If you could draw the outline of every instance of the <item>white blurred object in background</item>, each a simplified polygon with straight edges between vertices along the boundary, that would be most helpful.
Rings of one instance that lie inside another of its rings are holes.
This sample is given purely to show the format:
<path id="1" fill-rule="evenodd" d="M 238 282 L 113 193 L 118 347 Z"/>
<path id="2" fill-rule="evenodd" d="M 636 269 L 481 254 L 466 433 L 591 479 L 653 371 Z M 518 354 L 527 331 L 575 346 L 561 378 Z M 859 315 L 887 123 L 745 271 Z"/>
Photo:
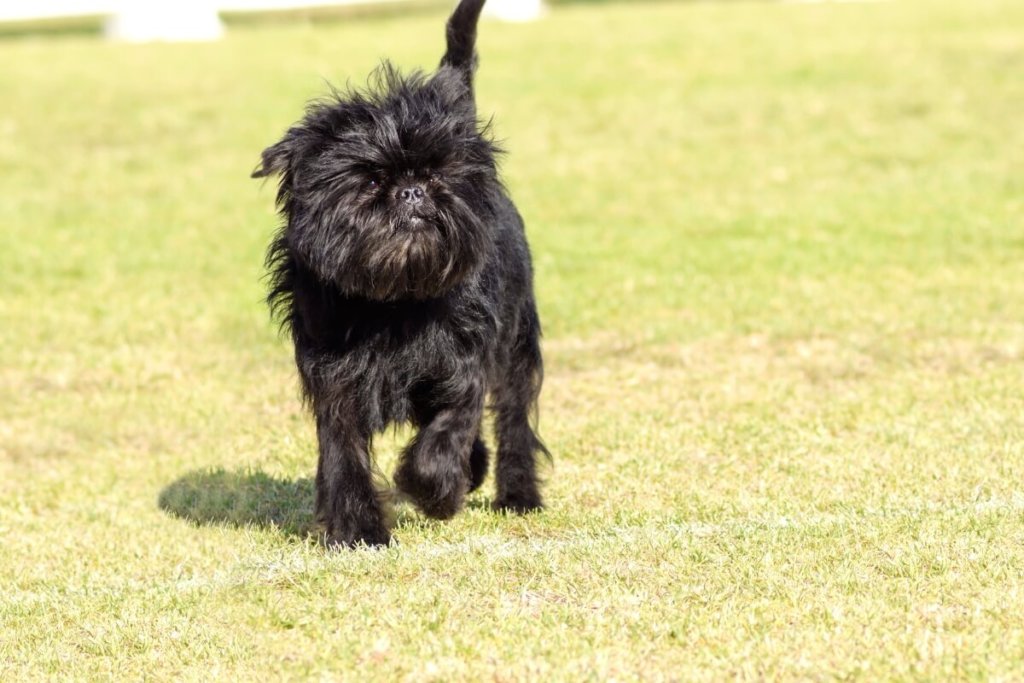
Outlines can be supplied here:
<path id="1" fill-rule="evenodd" d="M 105 26 L 105 34 L 109 39 L 131 42 L 168 41 L 201 41 L 216 40 L 223 35 L 224 30 L 215 2 L 196 0 L 148 0 L 144 2 L 124 0 L 116 6 L 114 14 L 107 19 Z"/>
<path id="2" fill-rule="evenodd" d="M 400 6 L 404 0 L 0 0 L 0 23 L 97 17 L 105 17 L 105 34 L 108 38 L 132 42 L 215 40 L 223 35 L 224 29 L 218 11 L 253 12 L 355 4 L 362 5 L 394 3 Z M 484 10 L 489 16 L 508 21 L 527 21 L 540 17 L 544 9 L 544 0 L 488 0 Z"/>
<path id="3" fill-rule="evenodd" d="M 507 21 L 527 21 L 539 18 L 543 12 L 543 5 L 542 0 L 488 0 L 485 6 L 485 14 Z"/>

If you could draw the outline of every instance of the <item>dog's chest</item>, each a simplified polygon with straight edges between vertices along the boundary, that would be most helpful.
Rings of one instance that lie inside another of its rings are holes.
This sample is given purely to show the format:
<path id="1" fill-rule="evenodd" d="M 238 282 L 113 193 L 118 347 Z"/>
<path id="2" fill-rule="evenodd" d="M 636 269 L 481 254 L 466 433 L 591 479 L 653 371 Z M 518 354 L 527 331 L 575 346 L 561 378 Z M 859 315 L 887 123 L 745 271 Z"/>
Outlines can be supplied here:
<path id="1" fill-rule="evenodd" d="M 482 317 L 473 313 L 471 307 L 418 302 L 416 305 L 401 304 L 352 305 L 321 312 L 318 328 L 315 332 L 333 360 L 334 380 L 365 409 L 374 430 L 380 430 L 393 423 L 403 423 L 414 419 L 418 403 L 441 403 L 459 398 L 449 395 L 467 373 L 478 372 L 488 361 L 495 332 Z"/>

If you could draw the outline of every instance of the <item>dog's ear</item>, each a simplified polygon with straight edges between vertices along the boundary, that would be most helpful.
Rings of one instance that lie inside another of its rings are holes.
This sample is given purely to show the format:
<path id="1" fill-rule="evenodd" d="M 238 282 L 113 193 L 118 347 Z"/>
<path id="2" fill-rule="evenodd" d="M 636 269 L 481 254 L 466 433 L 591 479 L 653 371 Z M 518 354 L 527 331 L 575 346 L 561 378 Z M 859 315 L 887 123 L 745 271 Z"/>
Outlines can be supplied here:
<path id="1" fill-rule="evenodd" d="M 252 173 L 251 178 L 263 178 L 275 175 L 285 176 L 292 170 L 294 161 L 297 157 L 299 150 L 300 130 L 296 128 L 291 128 L 283 139 L 263 151 L 260 163 Z"/>

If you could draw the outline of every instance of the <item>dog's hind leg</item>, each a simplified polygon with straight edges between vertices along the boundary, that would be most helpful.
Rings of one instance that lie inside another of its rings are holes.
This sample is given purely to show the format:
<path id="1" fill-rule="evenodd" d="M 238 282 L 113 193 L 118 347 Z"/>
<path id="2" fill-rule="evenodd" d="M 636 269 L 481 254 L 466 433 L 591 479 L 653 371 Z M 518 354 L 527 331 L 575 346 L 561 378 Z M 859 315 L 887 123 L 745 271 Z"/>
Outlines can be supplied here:
<path id="1" fill-rule="evenodd" d="M 524 513 L 540 509 L 544 505 L 539 491 L 536 462 L 538 453 L 548 452 L 530 425 L 530 416 L 535 413 L 542 380 L 543 370 L 539 341 L 540 333 L 539 322 L 531 301 L 522 320 L 518 338 L 510 351 L 502 379 L 492 390 L 496 421 L 498 446 L 495 470 L 496 476 L 496 497 L 493 503 L 493 509 Z"/>
<path id="2" fill-rule="evenodd" d="M 318 411 L 317 426 L 319 445 L 319 459 L 316 477 L 316 516 L 326 529 L 326 542 L 329 547 L 349 547 L 362 543 L 371 546 L 387 545 L 390 540 L 384 503 L 374 485 L 369 450 L 369 435 L 355 426 L 351 414 L 337 411 Z"/>
<path id="3" fill-rule="evenodd" d="M 440 392 L 426 391 L 416 402 L 416 421 L 419 427 L 418 433 L 403 452 L 394 478 L 397 488 L 411 499 L 424 514 L 435 519 L 449 519 L 461 509 L 466 494 L 476 481 L 477 472 L 473 467 L 482 465 L 479 477 L 481 481 L 486 470 L 486 450 L 478 438 L 484 403 L 484 385 L 482 373 L 468 370 L 461 374 L 458 388 L 449 386 Z M 438 393 L 455 397 L 450 399 L 438 398 Z"/>
<path id="4" fill-rule="evenodd" d="M 469 463 L 470 474 L 469 493 L 477 490 L 482 484 L 486 477 L 489 464 L 489 453 L 487 447 L 483 441 L 478 427 L 478 434 L 473 443 L 470 454 Z"/>

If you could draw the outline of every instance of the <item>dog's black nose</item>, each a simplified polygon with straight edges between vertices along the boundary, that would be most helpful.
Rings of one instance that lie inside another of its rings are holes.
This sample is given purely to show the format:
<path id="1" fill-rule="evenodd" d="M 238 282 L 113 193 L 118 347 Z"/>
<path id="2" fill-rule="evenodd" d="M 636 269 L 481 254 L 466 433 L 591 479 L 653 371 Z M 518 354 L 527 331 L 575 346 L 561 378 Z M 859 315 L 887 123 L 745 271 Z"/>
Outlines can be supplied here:
<path id="1" fill-rule="evenodd" d="M 399 195 L 401 200 L 406 203 L 414 205 L 421 203 L 424 199 L 425 193 L 422 187 L 415 185 L 401 189 Z"/>

